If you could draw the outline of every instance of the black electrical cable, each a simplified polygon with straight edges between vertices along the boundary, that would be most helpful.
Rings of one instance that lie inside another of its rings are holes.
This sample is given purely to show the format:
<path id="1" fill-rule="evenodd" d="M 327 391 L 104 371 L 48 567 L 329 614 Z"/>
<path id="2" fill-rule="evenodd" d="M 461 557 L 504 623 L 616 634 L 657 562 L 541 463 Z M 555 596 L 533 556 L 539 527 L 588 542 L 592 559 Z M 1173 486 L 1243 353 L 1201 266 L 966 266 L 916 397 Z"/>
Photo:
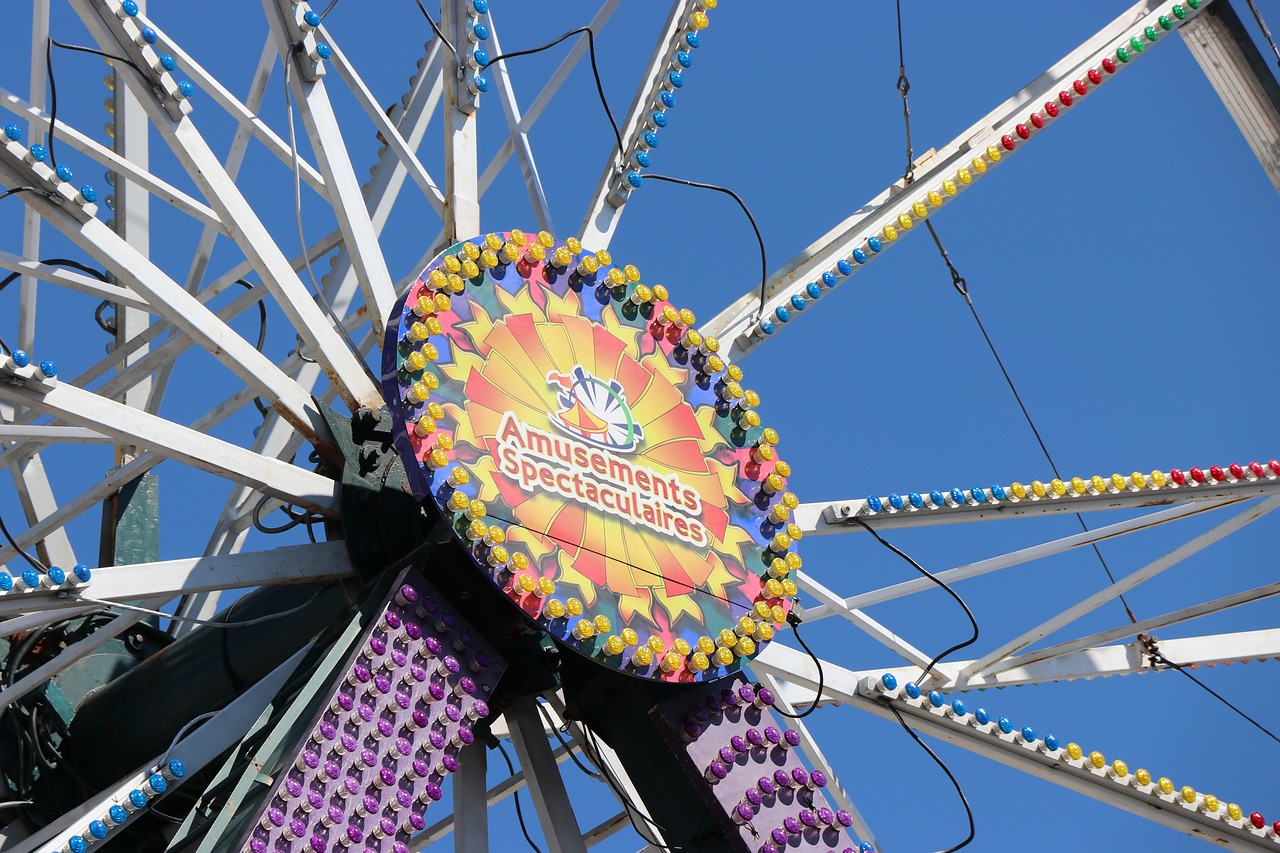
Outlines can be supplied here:
<path id="1" fill-rule="evenodd" d="M 1280 50 L 1273 38 L 1269 28 L 1253 0 L 1246 0 L 1246 1 L 1267 42 L 1277 57 L 1277 65 L 1280 66 Z"/>
<path id="2" fill-rule="evenodd" d="M 40 264 L 48 266 L 60 266 L 72 268 L 89 275 L 104 283 L 109 283 L 109 278 L 105 272 L 75 260 L 63 258 L 50 258 L 38 260 Z M 20 272 L 13 272 L 0 279 L 0 292 L 24 273 Z M 17 188 L 30 190 L 45 195 L 49 195 L 45 191 L 32 188 Z M 7 194 L 0 194 L 0 198 Z M 14 192 L 19 190 L 10 190 Z"/>
<path id="3" fill-rule="evenodd" d="M 938 853 L 954 853 L 967 846 L 974 838 L 976 834 L 976 828 L 971 807 L 958 781 L 948 766 L 921 738 L 906 722 L 899 710 L 891 702 L 886 700 L 882 703 L 891 711 L 903 728 L 912 738 L 933 760 L 943 771 L 951 782 L 957 793 L 965 810 L 968 822 L 969 830 L 967 837 L 958 844 Z"/>
<path id="4" fill-rule="evenodd" d="M 415 2 L 437 37 L 448 47 L 455 58 L 455 62 L 459 60 L 458 53 L 451 41 L 445 36 L 420 0 L 415 0 Z"/>
<path id="5" fill-rule="evenodd" d="M 300 525 L 308 525 L 323 522 L 323 516 L 308 512 L 298 510 L 291 504 L 283 504 L 278 508 L 288 516 L 290 521 L 275 527 L 269 526 L 262 522 L 260 514 L 263 506 L 270 496 L 265 494 L 255 505 L 252 514 L 252 522 L 256 530 L 271 535 L 283 533 Z"/>
<path id="6" fill-rule="evenodd" d="M 56 170 L 57 164 L 54 148 L 57 110 L 57 101 L 56 84 L 52 64 L 52 48 L 56 46 L 65 50 L 96 55 L 109 60 L 121 62 L 132 68 L 150 84 L 154 86 L 146 72 L 129 58 L 106 53 L 97 49 L 84 46 L 67 44 L 49 37 L 46 47 L 46 69 L 50 93 L 50 115 L 47 148 L 50 163 Z"/>
<path id="7" fill-rule="evenodd" d="M 908 555 L 890 543 L 862 519 L 855 517 L 854 521 L 865 529 L 882 545 L 906 561 L 921 574 L 940 587 L 960 605 L 971 624 L 972 633 L 969 639 L 948 648 L 935 656 L 922 671 L 921 682 L 927 677 L 938 662 L 953 653 L 974 644 L 979 638 L 979 627 L 973 613 L 961 597 L 948 584 L 926 569 Z"/>
<path id="8" fill-rule="evenodd" d="M 554 47 L 574 35 L 583 33 L 587 35 L 590 61 L 598 96 L 615 136 L 620 158 L 625 159 L 625 149 L 619 128 L 605 97 L 601 77 L 598 69 L 593 30 L 589 27 L 584 26 L 567 32 L 550 42 L 537 47 L 501 54 L 490 59 L 484 67 L 489 68 L 504 60 L 536 53 Z"/>
<path id="9" fill-rule="evenodd" d="M 567 722 L 561 727 L 554 726 L 552 719 L 541 701 L 536 701 L 539 712 L 556 739 L 565 750 L 569 757 L 582 773 L 593 779 L 601 780 L 601 774 L 592 771 L 583 765 L 575 755 L 571 744 L 565 740 L 562 733 L 568 730 Z"/>
<path id="10" fill-rule="evenodd" d="M 782 716 L 793 719 L 802 719 L 810 715 L 818 708 L 823 695 L 824 687 L 824 673 L 820 659 L 805 642 L 798 631 L 798 627 L 800 623 L 798 619 L 793 621 L 789 619 L 794 635 L 804 650 L 812 659 L 816 667 L 818 678 L 818 684 L 816 694 L 812 704 L 805 710 L 799 713 L 790 713 L 775 705 L 773 710 Z"/>
<path id="11" fill-rule="evenodd" d="M 0 200 L 10 196 L 25 192 L 29 192 L 41 195 L 47 198 L 52 198 L 52 194 L 48 191 L 36 187 L 28 186 L 18 186 L 0 193 Z"/>
<path id="12" fill-rule="evenodd" d="M 518 791 L 514 791 L 513 794 L 515 809 L 522 833 L 530 847 L 536 853 L 542 853 L 541 849 L 537 845 L 530 836 L 523 814 Z M 514 776 L 515 772 L 513 764 L 504 746 L 498 740 L 497 747 L 503 758 L 507 766 L 510 775 Z"/>
<path id="13" fill-rule="evenodd" d="M 13 549 L 27 562 L 38 571 L 47 572 L 49 568 L 35 557 L 20 547 L 10 532 L 3 520 L 3 516 L 0 516 L 0 531 Z"/>

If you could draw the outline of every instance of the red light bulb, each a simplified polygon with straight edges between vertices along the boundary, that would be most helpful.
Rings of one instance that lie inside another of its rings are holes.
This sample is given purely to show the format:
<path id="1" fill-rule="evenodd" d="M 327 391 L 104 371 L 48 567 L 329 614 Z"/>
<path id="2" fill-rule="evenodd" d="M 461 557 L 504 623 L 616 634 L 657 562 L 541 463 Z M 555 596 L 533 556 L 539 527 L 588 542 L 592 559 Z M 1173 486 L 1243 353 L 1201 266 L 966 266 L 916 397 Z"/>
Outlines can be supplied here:
<path id="1" fill-rule="evenodd" d="M 1090 69 L 1087 74 L 1089 81 L 1096 85 L 1100 83 L 1102 79 L 1101 73 L 1095 69 Z"/>
<path id="2" fill-rule="evenodd" d="M 1237 463 L 1232 463 L 1228 469 L 1232 477 L 1236 479 L 1242 479 L 1245 475 L 1242 467 Z"/>
<path id="3" fill-rule="evenodd" d="M 1280 462 L 1274 459 L 1269 461 L 1269 466 L 1272 472 L 1277 475 L 1280 475 Z"/>
<path id="4" fill-rule="evenodd" d="M 1220 466 L 1215 465 L 1210 467 L 1210 473 L 1214 480 L 1221 481 L 1225 480 L 1226 478 L 1224 471 Z"/>
<path id="5" fill-rule="evenodd" d="M 1261 829 L 1265 828 L 1266 822 L 1264 817 L 1259 812 L 1253 812 L 1250 816 L 1250 821 L 1255 828 Z"/>
<path id="6" fill-rule="evenodd" d="M 1116 72 L 1116 63 L 1110 57 L 1103 59 L 1102 64 L 1104 70 L 1110 74 Z"/>
<path id="7" fill-rule="evenodd" d="M 1040 129 L 1044 127 L 1044 120 L 1039 113 L 1033 113 L 1030 117 L 1030 122 L 1035 128 Z"/>
<path id="8" fill-rule="evenodd" d="M 1169 473 L 1170 478 L 1178 485 L 1185 485 L 1186 481 L 1184 473 L 1179 468 L 1172 468 Z"/>
<path id="9" fill-rule="evenodd" d="M 1044 112 L 1051 117 L 1056 117 L 1058 114 L 1058 106 L 1053 102 L 1051 101 L 1044 104 Z"/>
<path id="10" fill-rule="evenodd" d="M 1007 150 L 1012 151 L 1015 147 L 1015 142 L 1008 134 L 1001 137 L 1001 145 Z"/>
<path id="11" fill-rule="evenodd" d="M 1073 102 L 1073 97 L 1069 91 L 1065 90 L 1059 92 L 1058 99 L 1064 106 L 1070 107 Z"/>
<path id="12" fill-rule="evenodd" d="M 1028 139 L 1030 134 L 1026 125 L 1021 123 L 1016 126 L 1015 131 L 1018 136 L 1019 137 L 1024 140 Z"/>
<path id="13" fill-rule="evenodd" d="M 1203 470 L 1193 465 L 1189 472 L 1193 480 L 1197 483 L 1203 483 L 1207 481 Z"/>
<path id="14" fill-rule="evenodd" d="M 1080 95 L 1085 95 L 1087 91 L 1087 86 L 1083 80 L 1077 80 L 1073 82 L 1073 87 L 1076 93 Z"/>
<path id="15" fill-rule="evenodd" d="M 1265 470 L 1263 466 L 1257 462 L 1254 461 L 1249 464 L 1249 469 L 1255 476 L 1260 477 L 1265 476 Z"/>

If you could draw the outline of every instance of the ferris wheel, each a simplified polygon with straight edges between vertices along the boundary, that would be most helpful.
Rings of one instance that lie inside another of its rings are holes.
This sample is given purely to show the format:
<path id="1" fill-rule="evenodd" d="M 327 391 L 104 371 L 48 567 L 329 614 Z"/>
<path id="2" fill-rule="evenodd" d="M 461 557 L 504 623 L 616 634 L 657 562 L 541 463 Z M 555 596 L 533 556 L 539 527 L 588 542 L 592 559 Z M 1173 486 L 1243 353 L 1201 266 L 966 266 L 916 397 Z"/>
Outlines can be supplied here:
<path id="1" fill-rule="evenodd" d="M 272 1 L 196 11 L 151 0 L 39 0 L 8 15 L 20 61 L 0 71 L 0 269 L 0 453 L 15 486 L 0 499 L 0 714 L 0 851 L 356 851 L 544 844 L 550 849 L 907 850 L 961 838 L 967 810 L 981 849 L 1066 849 L 1095 834 L 1130 833 L 1166 850 L 1198 838 L 1232 849 L 1280 849 L 1280 805 L 1265 801 L 1274 695 L 1269 667 L 1205 669 L 1280 657 L 1268 514 L 1280 504 L 1264 348 L 1276 300 L 1262 265 L 1277 206 L 1256 165 L 1280 188 L 1280 88 L 1228 0 L 1088 7 L 1069 23 L 896 22 L 890 10 L 832 10 L 828 20 L 700 0 L 675 0 L 667 13 L 606 0 L 577 19 L 490 0 L 444 0 L 439 9 Z M 896 180 L 902 138 L 876 139 L 857 124 L 880 108 L 907 116 L 907 171 Z M 1213 86 L 1227 112 L 1188 112 L 1177 98 Z M 987 333 L 997 276 L 1018 284 Z M 965 127 L 939 148 L 911 149 L 914 135 Z M 859 91 L 873 64 L 892 67 L 882 92 Z M 806 247 L 771 270 L 765 244 Z M 987 62 L 1016 30 L 1018 62 Z M 930 764 L 918 736 L 945 743 Z"/>

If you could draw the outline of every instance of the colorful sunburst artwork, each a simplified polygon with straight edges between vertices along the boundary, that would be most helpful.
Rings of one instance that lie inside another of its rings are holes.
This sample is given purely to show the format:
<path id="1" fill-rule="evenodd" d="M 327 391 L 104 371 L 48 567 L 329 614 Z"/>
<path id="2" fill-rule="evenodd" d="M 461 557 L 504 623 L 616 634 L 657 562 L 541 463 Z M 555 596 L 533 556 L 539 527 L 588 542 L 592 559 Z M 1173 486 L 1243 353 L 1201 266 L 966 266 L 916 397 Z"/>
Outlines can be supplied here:
<path id="1" fill-rule="evenodd" d="M 428 266 L 401 300 L 388 326 L 382 378 L 393 409 L 397 439 L 415 494 L 443 512 L 476 564 L 518 609 L 570 649 L 635 676 L 673 681 L 711 680 L 732 673 L 759 651 L 786 619 L 796 588 L 790 574 L 801 565 L 793 546 L 801 533 L 789 516 L 799 501 L 785 486 L 790 469 L 777 455 L 778 435 L 760 424 L 758 395 L 742 386 L 742 370 L 721 360 L 718 341 L 699 335 L 691 312 L 673 307 L 664 286 L 645 284 L 635 266 L 614 265 L 607 252 L 587 252 L 577 241 L 512 231 L 454 244 Z"/>

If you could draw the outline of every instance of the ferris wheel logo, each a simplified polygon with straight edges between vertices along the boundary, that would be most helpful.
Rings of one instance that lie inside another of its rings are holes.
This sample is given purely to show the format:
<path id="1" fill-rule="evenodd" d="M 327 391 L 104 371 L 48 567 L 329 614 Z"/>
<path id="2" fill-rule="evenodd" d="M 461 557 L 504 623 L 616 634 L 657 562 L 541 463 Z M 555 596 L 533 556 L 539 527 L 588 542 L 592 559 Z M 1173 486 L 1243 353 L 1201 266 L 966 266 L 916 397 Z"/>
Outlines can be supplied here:
<path id="1" fill-rule="evenodd" d="M 549 372 L 546 377 L 547 383 L 558 388 L 559 411 L 551 413 L 550 419 L 557 428 L 569 435 L 608 449 L 620 452 L 632 452 L 644 438 L 642 427 L 636 423 L 626 399 L 622 385 L 615 380 L 605 381 L 595 376 L 581 365 L 575 365 L 570 373 Z"/>

